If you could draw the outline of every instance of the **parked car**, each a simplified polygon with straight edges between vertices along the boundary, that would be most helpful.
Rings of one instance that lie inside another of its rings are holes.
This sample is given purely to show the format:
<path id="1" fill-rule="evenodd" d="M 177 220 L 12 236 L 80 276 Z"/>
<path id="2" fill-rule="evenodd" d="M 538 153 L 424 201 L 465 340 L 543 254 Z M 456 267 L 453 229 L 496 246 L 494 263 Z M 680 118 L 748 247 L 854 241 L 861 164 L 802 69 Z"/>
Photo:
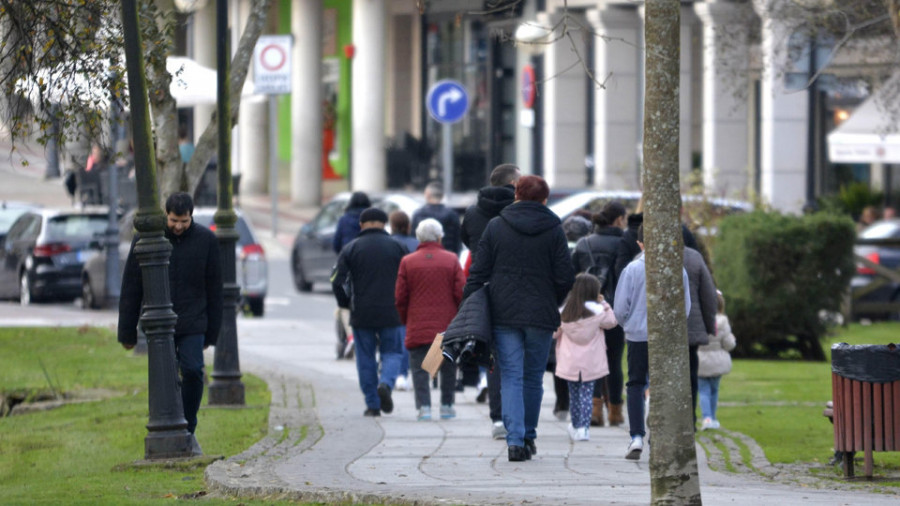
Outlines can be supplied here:
<path id="1" fill-rule="evenodd" d="M 257 239 L 251 224 L 244 216 L 242 211 L 235 209 L 238 219 L 235 226 L 239 236 L 236 246 L 236 278 L 241 290 L 241 306 L 247 306 L 250 312 L 255 316 L 263 316 L 268 284 L 268 275 L 267 262 L 264 249 Z M 193 218 L 196 223 L 215 230 L 213 219 L 216 208 L 200 207 L 194 209 Z"/>
<path id="2" fill-rule="evenodd" d="M 329 282 L 333 266 L 336 262 L 337 256 L 333 249 L 333 239 L 338 221 L 342 215 L 351 195 L 350 193 L 340 193 L 324 206 L 312 221 L 301 227 L 293 245 L 291 257 L 291 264 L 295 287 L 302 292 L 310 292 L 315 282 Z M 396 210 L 402 210 L 411 217 L 413 213 L 424 204 L 424 200 L 406 194 L 394 193 L 369 195 L 372 204 L 389 214 Z"/>
<path id="3" fill-rule="evenodd" d="M 859 303 L 891 303 L 900 304 L 900 283 L 880 276 L 869 266 L 858 262 L 856 275 L 851 279 L 851 291 L 853 299 L 853 318 L 859 317 L 900 319 L 900 309 L 893 311 L 872 311 L 858 308 Z M 859 234 L 859 240 L 893 240 L 898 242 L 894 245 L 886 244 L 859 244 L 854 247 L 855 254 L 883 267 L 896 271 L 900 265 L 900 219 L 889 219 L 875 222 Z"/>
<path id="4" fill-rule="evenodd" d="M 82 272 L 81 281 L 82 290 L 81 301 L 83 309 L 98 309 L 104 306 L 104 302 L 107 297 L 107 269 L 108 257 L 103 235 L 99 234 L 95 239 L 96 250 L 86 258 Z M 119 220 L 119 240 L 118 244 L 119 260 L 119 283 L 121 283 L 122 274 L 134 234 L 133 221 L 135 211 L 133 210 Z"/>
<path id="5" fill-rule="evenodd" d="M 36 205 L 22 202 L 10 201 L 0 202 L 0 241 L 4 238 L 12 225 L 18 217 L 28 211 L 39 209 L 41 207 Z"/>
<path id="6" fill-rule="evenodd" d="M 73 300 L 81 294 L 81 275 L 84 262 L 96 244 L 96 236 L 103 233 L 107 227 L 107 211 L 102 208 L 91 208 L 66 210 L 44 209 L 28 211 L 19 216 L 10 228 L 0 247 L 0 298 L 14 299 L 18 298 L 23 306 L 44 299 Z"/>

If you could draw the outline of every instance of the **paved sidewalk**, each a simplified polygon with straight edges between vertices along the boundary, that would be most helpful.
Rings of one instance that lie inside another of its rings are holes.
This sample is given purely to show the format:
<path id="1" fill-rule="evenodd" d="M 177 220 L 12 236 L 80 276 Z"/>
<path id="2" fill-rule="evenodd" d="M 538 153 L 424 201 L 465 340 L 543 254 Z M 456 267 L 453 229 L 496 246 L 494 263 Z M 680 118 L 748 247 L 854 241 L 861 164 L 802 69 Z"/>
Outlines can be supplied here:
<path id="1" fill-rule="evenodd" d="M 291 326 L 292 345 L 279 344 L 266 325 L 241 329 L 241 356 L 244 369 L 266 378 L 273 394 L 269 437 L 244 453 L 209 466 L 205 477 L 212 492 L 243 496 L 284 497 L 308 501 L 333 502 L 342 501 L 409 504 L 647 504 L 651 501 L 647 450 L 638 462 L 623 459 L 628 438 L 625 427 L 591 428 L 591 442 L 570 443 L 565 424 L 552 415 L 553 393 L 549 373 L 546 377 L 544 402 L 536 442 L 539 454 L 530 462 L 508 463 L 505 442 L 491 440 L 487 405 L 475 402 L 474 388 L 457 395 L 457 419 L 417 422 L 412 392 L 394 392 L 395 412 L 375 419 L 362 417 L 364 406 L 353 362 L 332 358 L 333 337 L 309 324 L 297 321 Z M 871 484 L 824 483 L 806 479 L 798 481 L 766 463 L 757 447 L 753 465 L 775 479 L 767 479 L 755 474 L 722 473 L 710 470 L 698 444 L 701 486 L 704 504 L 798 504 L 837 505 L 842 504 L 895 505 L 900 503 L 900 490 L 873 494 Z M 440 392 L 432 390 L 432 402 L 436 407 Z"/>

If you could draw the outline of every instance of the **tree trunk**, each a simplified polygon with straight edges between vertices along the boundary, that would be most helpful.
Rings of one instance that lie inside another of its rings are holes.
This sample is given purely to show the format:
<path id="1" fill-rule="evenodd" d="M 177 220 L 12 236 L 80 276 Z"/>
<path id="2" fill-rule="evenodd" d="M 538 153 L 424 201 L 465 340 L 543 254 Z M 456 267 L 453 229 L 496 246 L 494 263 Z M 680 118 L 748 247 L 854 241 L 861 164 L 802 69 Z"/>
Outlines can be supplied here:
<path id="1" fill-rule="evenodd" d="M 649 422 L 652 445 L 650 453 L 651 495 L 653 505 L 700 505 L 701 501 L 694 437 L 689 374 L 688 345 L 684 298 L 682 275 L 683 263 L 683 242 L 680 225 L 679 136 L 680 24 L 680 0 L 646 0 L 645 7 L 646 72 L 643 147 L 643 192 L 645 199 L 644 225 L 651 399 Z"/>
<path id="2" fill-rule="evenodd" d="M 237 125 L 242 91 L 253 55 L 255 44 L 265 25 L 267 15 L 269 11 L 271 0 L 253 0 L 251 6 L 251 12 L 231 63 L 230 89 L 231 105 L 231 126 Z M 184 190 L 193 193 L 196 189 L 212 156 L 217 150 L 218 124 L 215 113 L 208 126 L 201 135 L 196 145 L 194 154 L 186 166 L 184 172 L 186 183 Z"/>

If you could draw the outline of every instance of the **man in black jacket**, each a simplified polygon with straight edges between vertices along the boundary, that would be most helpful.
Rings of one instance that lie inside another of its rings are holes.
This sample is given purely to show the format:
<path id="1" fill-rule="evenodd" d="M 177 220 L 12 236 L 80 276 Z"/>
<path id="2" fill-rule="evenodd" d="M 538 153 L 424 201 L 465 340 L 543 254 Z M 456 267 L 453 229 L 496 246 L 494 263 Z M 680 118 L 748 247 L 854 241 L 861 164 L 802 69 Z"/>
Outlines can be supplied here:
<path id="1" fill-rule="evenodd" d="M 510 164 L 501 164 L 494 168 L 490 177 L 490 185 L 479 190 L 476 204 L 468 207 L 465 212 L 461 227 L 461 240 L 470 251 L 474 251 L 488 222 L 493 218 L 499 215 L 501 211 L 515 200 L 515 183 L 521 175 L 520 170 L 517 166 Z"/>
<path id="2" fill-rule="evenodd" d="M 470 251 L 466 266 L 471 265 L 476 248 L 489 221 L 499 215 L 501 211 L 515 200 L 515 183 L 521 175 L 520 169 L 516 165 L 510 164 L 501 164 L 494 168 L 490 177 L 490 186 L 483 188 L 479 191 L 476 204 L 467 208 L 461 226 L 461 240 Z M 487 373 L 486 389 L 482 389 L 477 398 L 478 402 L 484 402 L 486 393 L 488 397 L 490 417 L 492 421 L 492 438 L 497 439 L 502 439 L 507 435 L 502 419 L 502 410 L 499 365 L 495 362 L 493 366 Z"/>
<path id="3" fill-rule="evenodd" d="M 360 214 L 361 231 L 358 237 L 343 248 L 331 279 L 333 292 L 340 308 L 350 308 L 350 323 L 353 329 L 359 385 L 365 397 L 366 407 L 365 416 L 379 416 L 381 412 L 390 413 L 393 408 L 391 392 L 400 368 L 403 350 L 401 322 L 395 306 L 395 287 L 400 261 L 408 251 L 406 247 L 390 237 L 384 229 L 388 217 L 384 211 L 376 208 L 368 208 Z M 376 359 L 376 345 L 381 356 L 380 379 L 379 365 Z"/>
<path id="4" fill-rule="evenodd" d="M 444 235 L 441 242 L 445 249 L 459 255 L 461 250 L 460 231 L 460 219 L 458 214 L 452 209 L 443 204 L 444 192 L 442 182 L 432 182 L 427 185 L 424 193 L 426 204 L 414 212 L 412 217 L 411 230 L 415 231 L 420 223 L 425 219 L 430 218 L 436 219 L 443 227 Z"/>
<path id="5" fill-rule="evenodd" d="M 188 423 L 188 431 L 193 434 L 197 424 L 197 415 L 203 395 L 204 365 L 203 350 L 216 344 L 223 316 L 223 286 L 219 244 L 211 230 L 192 222 L 193 202 L 189 194 L 180 192 L 170 195 L 165 204 L 167 219 L 165 235 L 173 246 L 168 267 L 170 291 L 174 313 L 178 316 L 174 331 L 176 357 L 181 374 L 181 391 L 185 418 Z M 134 348 L 137 338 L 137 327 L 143 300 L 143 282 L 141 268 L 134 252 L 137 236 L 131 246 L 123 274 L 119 306 L 118 339 L 126 349 Z"/>

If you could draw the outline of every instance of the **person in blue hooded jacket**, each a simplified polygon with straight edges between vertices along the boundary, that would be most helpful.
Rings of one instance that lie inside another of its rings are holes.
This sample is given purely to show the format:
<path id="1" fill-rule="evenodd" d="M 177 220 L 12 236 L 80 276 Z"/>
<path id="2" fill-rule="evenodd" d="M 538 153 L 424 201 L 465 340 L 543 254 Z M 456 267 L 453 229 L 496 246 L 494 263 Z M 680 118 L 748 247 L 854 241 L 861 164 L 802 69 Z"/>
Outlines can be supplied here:
<path id="1" fill-rule="evenodd" d="M 333 246 L 335 253 L 340 253 L 344 246 L 356 238 L 360 232 L 360 225 L 359 220 L 361 212 L 371 206 L 370 200 L 366 193 L 358 191 L 352 194 L 343 214 L 339 220 L 336 229 L 333 239 Z"/>
<path id="2" fill-rule="evenodd" d="M 559 219 L 546 205 L 550 187 L 540 176 L 526 175 L 516 182 L 515 201 L 489 222 L 479 241 L 463 296 L 469 295 L 488 283 L 493 335 L 501 376 L 502 417 L 506 429 L 509 461 L 525 461 L 537 453 L 535 442 L 537 425 L 543 393 L 543 376 L 552 341 L 552 334 L 560 325 L 559 309 L 574 281 L 574 272 L 570 258 L 567 240 Z"/>

